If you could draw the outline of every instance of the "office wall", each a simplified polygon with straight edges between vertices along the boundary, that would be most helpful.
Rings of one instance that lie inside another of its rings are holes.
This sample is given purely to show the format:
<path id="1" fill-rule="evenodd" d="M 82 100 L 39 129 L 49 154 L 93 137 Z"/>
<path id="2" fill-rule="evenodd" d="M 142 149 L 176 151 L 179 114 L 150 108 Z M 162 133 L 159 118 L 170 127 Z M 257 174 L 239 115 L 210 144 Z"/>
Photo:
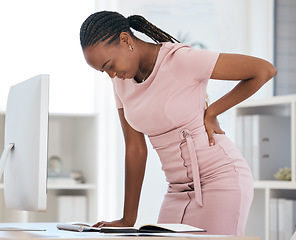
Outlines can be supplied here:
<path id="1" fill-rule="evenodd" d="M 94 112 L 94 78 L 93 73 L 84 60 L 79 41 L 79 30 L 82 22 L 95 8 L 95 0 L 79 0 L 75 1 L 67 0 L 41 0 L 17 0 L 13 1 L 0 1 L 0 27 L 1 31 L 0 48 L 0 110 L 5 110 L 7 95 L 10 86 L 24 80 L 39 74 L 50 74 L 50 112 L 70 112 L 81 113 Z"/>

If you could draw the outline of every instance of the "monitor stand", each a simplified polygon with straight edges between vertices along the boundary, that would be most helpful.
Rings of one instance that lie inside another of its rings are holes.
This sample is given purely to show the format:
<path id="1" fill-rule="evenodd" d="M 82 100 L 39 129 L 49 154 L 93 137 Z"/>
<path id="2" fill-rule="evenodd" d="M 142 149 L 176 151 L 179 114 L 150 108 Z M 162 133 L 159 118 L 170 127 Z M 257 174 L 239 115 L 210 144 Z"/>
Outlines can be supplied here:
<path id="1" fill-rule="evenodd" d="M 13 145 L 15 144 L 11 143 L 7 145 L 6 145 L 1 156 L 0 161 L 0 180 L 1 180 L 4 170 L 6 163 L 7 160 L 12 148 L 15 146 Z"/>
<path id="2" fill-rule="evenodd" d="M 1 180 L 5 167 L 8 157 L 11 151 L 15 144 L 11 143 L 7 145 L 6 145 L 1 156 L 0 161 L 0 180 Z M 28 229 L 23 228 L 9 227 L 3 227 L 5 228 L 0 228 L 0 231 L 47 231 L 44 229 L 32 229 L 28 228 Z"/>

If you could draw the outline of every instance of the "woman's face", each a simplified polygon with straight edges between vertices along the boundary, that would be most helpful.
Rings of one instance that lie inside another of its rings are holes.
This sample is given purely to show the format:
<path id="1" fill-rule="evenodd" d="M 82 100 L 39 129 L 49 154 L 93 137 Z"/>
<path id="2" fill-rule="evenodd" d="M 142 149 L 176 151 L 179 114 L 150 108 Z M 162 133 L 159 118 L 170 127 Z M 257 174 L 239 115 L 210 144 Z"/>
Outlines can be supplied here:
<path id="1" fill-rule="evenodd" d="M 106 45 L 104 41 L 94 46 L 88 47 L 83 51 L 85 59 L 90 66 L 99 71 L 106 72 L 112 79 L 116 76 L 124 80 L 126 78 L 134 78 L 138 72 L 139 64 L 139 59 L 135 51 L 131 50 L 129 46 L 132 46 L 130 42 L 124 41 L 121 38 L 119 44 Z"/>

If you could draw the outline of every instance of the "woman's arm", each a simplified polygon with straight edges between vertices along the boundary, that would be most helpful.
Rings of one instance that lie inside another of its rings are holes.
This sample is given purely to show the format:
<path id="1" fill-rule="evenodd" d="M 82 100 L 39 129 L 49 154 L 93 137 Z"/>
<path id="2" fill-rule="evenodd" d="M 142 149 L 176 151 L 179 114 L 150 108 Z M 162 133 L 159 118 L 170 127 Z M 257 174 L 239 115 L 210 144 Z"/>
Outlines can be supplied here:
<path id="1" fill-rule="evenodd" d="M 217 119 L 217 116 L 222 113 L 248 98 L 256 92 L 269 80 L 276 75 L 276 68 L 270 63 L 262 59 L 245 55 L 235 54 L 220 54 L 210 79 L 229 80 L 241 80 L 232 90 L 212 104 L 207 108 L 204 119 L 208 135 L 210 145 L 214 145 L 213 133 L 223 133 L 219 126 Z"/>
<path id="2" fill-rule="evenodd" d="M 93 226 L 133 226 L 136 221 L 141 190 L 143 180 L 145 171 L 147 155 L 147 149 L 144 134 L 137 131 L 132 128 L 127 122 L 124 116 L 124 109 L 119 109 L 118 111 L 124 136 L 126 148 L 125 157 L 125 190 L 124 211 L 122 219 L 110 222 L 99 222 Z"/>

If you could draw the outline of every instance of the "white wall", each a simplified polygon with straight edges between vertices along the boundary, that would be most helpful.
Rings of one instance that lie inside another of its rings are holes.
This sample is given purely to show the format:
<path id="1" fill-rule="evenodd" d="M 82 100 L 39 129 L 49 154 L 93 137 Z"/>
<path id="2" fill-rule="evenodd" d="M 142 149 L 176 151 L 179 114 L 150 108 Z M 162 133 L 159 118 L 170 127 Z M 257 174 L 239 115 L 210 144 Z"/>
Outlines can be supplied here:
<path id="1" fill-rule="evenodd" d="M 188 44 L 198 41 L 206 45 L 207 48 L 214 51 L 240 53 L 252 55 L 272 61 L 272 43 L 273 32 L 272 23 L 272 1 L 266 0 L 257 1 L 253 0 L 188 0 L 184 1 L 172 0 L 165 0 L 161 1 L 155 0 L 127 0 L 123 1 L 115 0 L 98 0 L 97 10 L 113 10 L 118 11 L 127 17 L 128 15 L 139 14 L 144 16 L 151 22 L 164 30 L 177 37 L 188 35 Z M 112 128 L 116 128 L 116 133 L 110 143 L 117 144 L 116 151 L 116 155 L 108 164 L 107 169 L 114 172 L 114 168 L 118 170 L 111 177 L 103 178 L 105 181 L 100 182 L 107 188 L 112 188 L 113 191 L 103 192 L 104 196 L 103 204 L 100 208 L 99 215 L 106 220 L 110 220 L 121 217 L 123 205 L 124 185 L 124 144 L 121 129 L 118 123 L 117 113 L 107 110 L 108 116 L 104 114 L 105 117 L 111 119 L 117 118 L 117 121 Z M 148 140 L 149 153 L 146 174 L 143 186 L 139 211 L 138 224 L 149 222 L 156 222 L 163 195 L 166 190 L 166 184 L 157 154 L 153 150 Z M 235 83 L 224 81 L 211 81 L 208 90 L 211 102 L 215 100 L 223 95 L 231 89 Z M 233 129 L 234 123 L 233 111 L 228 111 L 227 113 L 220 116 L 220 124 L 230 138 L 234 138 L 234 133 Z M 254 98 L 260 98 L 272 95 L 272 84 L 265 86 Z M 108 88 L 108 94 L 113 94 L 109 83 Z M 148 38 L 138 35 L 147 41 Z M 112 154 L 114 157 L 114 148 Z"/>
<path id="2" fill-rule="evenodd" d="M 79 32 L 82 21 L 95 10 L 95 0 L 65 0 L 61 1 L 57 0 L 15 0 L 13 1 L 0 1 L 0 27 L 1 31 L 0 46 L 0 111 L 5 109 L 8 92 L 10 86 L 24 80 L 39 74 L 50 74 L 50 112 L 66 112 L 87 113 L 94 112 L 94 80 L 93 73 L 89 68 L 85 62 L 82 53 L 79 40 Z"/>

